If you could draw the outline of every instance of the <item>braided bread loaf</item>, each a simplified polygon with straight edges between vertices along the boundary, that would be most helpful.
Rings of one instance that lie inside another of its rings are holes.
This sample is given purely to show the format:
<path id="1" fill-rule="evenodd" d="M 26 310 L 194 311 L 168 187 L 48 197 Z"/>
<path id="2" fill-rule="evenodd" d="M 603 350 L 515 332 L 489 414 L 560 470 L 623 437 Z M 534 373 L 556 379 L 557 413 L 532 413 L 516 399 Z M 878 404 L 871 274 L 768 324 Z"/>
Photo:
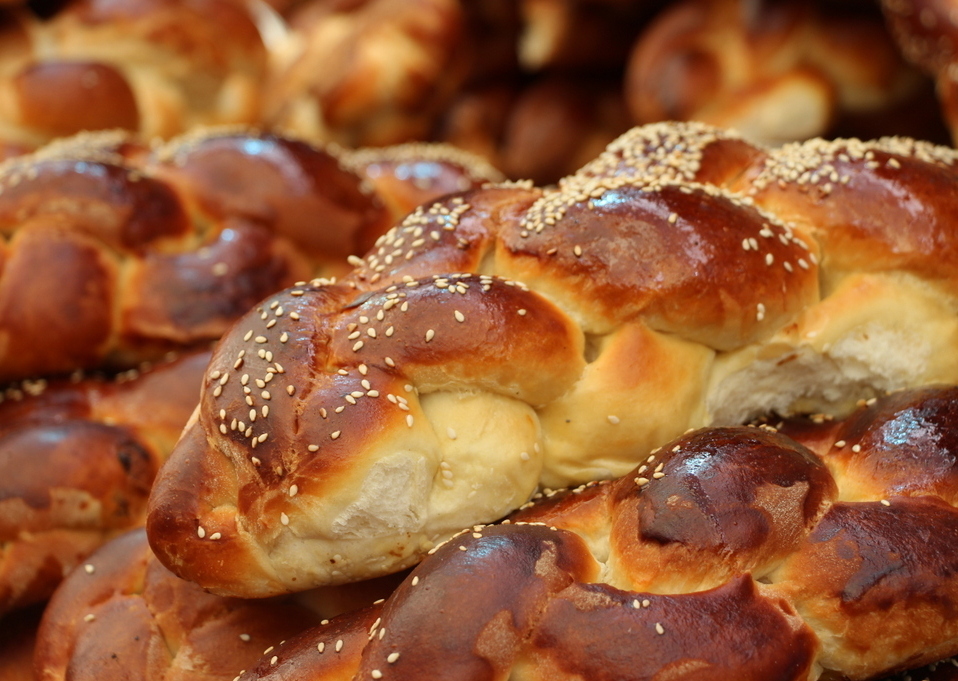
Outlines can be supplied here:
<path id="1" fill-rule="evenodd" d="M 729 427 L 697 430 L 670 442 L 623 478 L 546 495 L 512 516 L 506 525 L 467 529 L 424 560 L 375 614 L 359 613 L 316 628 L 283 645 L 240 679 L 488 679 L 761 679 L 872 678 L 936 661 L 958 652 L 958 625 L 953 616 L 958 596 L 956 432 L 958 389 L 951 387 L 909 391 L 882 398 L 842 422 L 787 425 L 787 429 L 814 446 L 818 454 L 774 428 Z"/>
<path id="2" fill-rule="evenodd" d="M 82 558 L 112 536 L 143 523 L 147 498 L 156 473 L 173 447 L 196 404 L 201 377 L 211 355 L 207 351 L 194 353 L 140 372 L 127 372 L 116 379 L 86 378 L 76 380 L 26 381 L 3 392 L 0 402 L 0 616 L 16 608 L 46 599 L 63 577 Z"/>
<path id="3" fill-rule="evenodd" d="M 922 76 L 904 63 L 879 16 L 836 9 L 835 4 L 795 1 L 742 3 L 737 0 L 682 0 L 664 9 L 638 37 L 628 61 L 623 91 L 635 124 L 667 120 L 697 120 L 740 130 L 752 140 L 775 144 L 827 134 L 841 116 L 885 112 L 903 101 L 911 100 L 922 84 Z"/>
<path id="4" fill-rule="evenodd" d="M 250 3 L 227 0 L 193 0 L 184 3 L 167 0 L 133 0 L 120 3 L 101 0 L 73 0 L 45 20 L 20 11 L 3 17 L 4 54 L 0 62 L 0 139 L 36 147 L 52 139 L 86 130 L 121 128 L 149 137 L 170 137 L 199 125 L 254 123 L 259 119 L 261 84 L 266 74 L 267 54 Z"/>
<path id="5" fill-rule="evenodd" d="M 465 10 L 457 0 L 418 0 L 414 2 L 390 0 L 363 0 L 348 2 L 328 1 L 309 3 L 291 13 L 289 21 L 292 38 L 285 47 L 264 94 L 264 122 L 269 126 L 292 130 L 311 139 L 331 140 L 350 147 L 387 145 L 428 138 L 431 125 L 449 96 L 460 86 L 465 75 L 460 50 Z"/>
<path id="6" fill-rule="evenodd" d="M 958 139 L 958 54 L 955 47 L 956 36 L 954 19 L 958 4 L 950 0 L 881 0 L 881 6 L 891 33 L 904 57 L 934 78 L 942 115 L 954 141 Z"/>
<path id="7" fill-rule="evenodd" d="M 541 483 L 552 487 L 623 475 L 654 448 L 694 426 L 743 422 L 768 410 L 846 413 L 860 397 L 935 381 L 958 382 L 954 151 L 906 140 L 811 142 L 774 150 L 753 146 L 733 134 L 699 125 L 662 125 L 636 129 L 552 190 L 520 185 L 491 186 L 422 205 L 382 238 L 351 274 L 335 285 L 320 280 L 273 295 L 226 334 L 211 360 L 198 413 L 158 478 L 150 500 L 148 531 L 155 553 L 171 570 L 216 592 L 256 596 L 358 579 L 406 567 L 457 528 L 494 520 L 523 501 Z"/>
<path id="8" fill-rule="evenodd" d="M 54 143 L 29 156 L 12 159 L 0 167 L 0 230 L 6 238 L 0 246 L 0 381 L 104 365 L 127 367 L 171 349 L 217 339 L 236 318 L 265 296 L 299 280 L 347 270 L 346 258 L 382 233 L 392 220 L 386 201 L 403 208 L 383 181 L 389 170 L 377 165 L 379 192 L 346 166 L 347 152 L 323 149 L 279 135 L 219 128 L 183 135 L 152 149 L 121 133 L 85 134 Z M 448 181 L 419 181 L 416 176 L 395 179 L 394 185 L 419 183 L 417 197 L 433 196 L 500 177 L 472 162 L 467 171 L 463 156 L 440 147 L 418 161 L 412 157 L 394 170 L 425 169 L 436 175 L 448 173 Z M 58 277 L 36 275 L 56 270 Z"/>

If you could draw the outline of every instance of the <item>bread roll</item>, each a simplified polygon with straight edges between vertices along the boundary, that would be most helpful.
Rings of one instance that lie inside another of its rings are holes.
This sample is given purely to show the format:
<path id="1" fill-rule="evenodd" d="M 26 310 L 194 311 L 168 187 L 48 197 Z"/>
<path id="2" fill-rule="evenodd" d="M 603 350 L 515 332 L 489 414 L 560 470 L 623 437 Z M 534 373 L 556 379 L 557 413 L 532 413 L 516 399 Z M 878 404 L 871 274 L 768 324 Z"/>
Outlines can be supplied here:
<path id="1" fill-rule="evenodd" d="M 266 86 L 264 123 L 317 140 L 333 141 L 349 147 L 380 146 L 427 139 L 432 123 L 443 105 L 464 80 L 465 72 L 459 49 L 462 38 L 464 11 L 457 0 L 417 0 L 413 3 L 394 0 L 362 0 L 358 2 L 323 1 L 306 4 L 289 17 L 291 35 Z"/>

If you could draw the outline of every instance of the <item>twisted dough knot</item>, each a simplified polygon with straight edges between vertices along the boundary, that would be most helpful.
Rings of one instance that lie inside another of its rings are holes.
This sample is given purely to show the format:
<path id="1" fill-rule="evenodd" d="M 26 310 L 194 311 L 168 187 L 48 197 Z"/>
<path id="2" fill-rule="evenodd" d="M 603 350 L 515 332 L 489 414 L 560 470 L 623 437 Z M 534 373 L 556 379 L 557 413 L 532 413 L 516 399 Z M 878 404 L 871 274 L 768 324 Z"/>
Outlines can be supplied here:
<path id="1" fill-rule="evenodd" d="M 396 551 L 395 568 L 410 564 L 452 527 L 423 510 L 423 486 L 441 490 L 447 475 L 435 455 L 417 454 L 394 418 L 343 405 L 348 395 L 357 400 L 380 380 L 408 381 L 431 422 L 420 442 L 441 440 L 449 423 L 429 413 L 429 401 L 481 397 L 489 409 L 474 421 L 501 439 L 476 449 L 476 457 L 502 456 L 493 476 L 479 465 L 469 469 L 469 484 L 483 489 L 493 481 L 516 480 L 500 490 L 505 504 L 461 499 L 449 516 L 464 526 L 484 522 L 535 486 L 515 443 L 541 467 L 540 483 L 555 487 L 622 475 L 664 443 L 693 427 L 742 423 L 764 412 L 848 414 L 857 400 L 891 389 L 958 380 L 958 324 L 955 295 L 954 151 L 902 139 L 816 141 L 770 150 L 701 124 L 664 124 L 635 129 L 555 188 L 538 189 L 526 183 L 492 185 L 423 204 L 383 236 L 340 284 L 304 289 L 300 319 L 326 318 L 340 306 L 341 326 L 303 333 L 279 319 L 274 330 L 289 329 L 285 344 L 249 322 L 233 329 L 207 381 L 199 422 L 187 434 L 155 488 L 149 532 L 158 555 L 171 569 L 216 590 L 260 595 L 326 580 L 338 581 L 374 575 L 357 565 L 386 567 L 381 555 Z M 246 418 L 217 401 L 235 383 L 229 367 L 249 360 L 238 352 L 267 352 L 284 370 L 304 364 L 328 381 L 330 356 L 365 362 L 370 378 L 349 374 L 293 412 L 271 401 L 266 418 L 252 388 Z M 262 446 L 283 448 L 283 472 L 305 460 L 338 466 L 353 478 L 320 474 L 296 485 L 298 504 L 314 504 L 306 532 L 281 508 L 262 522 L 259 506 L 278 496 L 271 466 L 250 467 Z M 346 467 L 344 455 L 308 452 L 314 441 L 289 441 L 290 433 L 348 432 L 324 423 L 339 406 L 358 416 L 377 439 L 353 443 L 348 452 L 366 463 Z M 449 308 L 437 318 L 435 305 L 390 303 L 388 295 L 420 296 L 443 287 L 445 297 L 465 283 L 466 301 L 488 282 L 494 292 L 504 289 L 500 278 L 523 283 L 508 295 L 525 297 L 508 307 Z M 368 511 L 364 541 L 332 541 L 346 507 Z M 411 335 L 401 358 L 387 345 L 392 306 L 398 304 Z M 486 393 L 502 394 L 504 375 L 524 381 L 538 372 L 550 374 L 549 390 L 516 387 L 492 407 Z M 527 327 L 542 313 L 561 333 L 527 347 Z M 368 489 L 392 489 L 359 504 L 370 469 L 391 481 Z M 247 571 L 244 561 L 257 563 L 249 587 L 218 567 L 221 561 Z M 221 541 L 198 541 L 197 529 L 215 517 Z M 233 542 L 247 543 L 260 522 L 264 540 L 234 555 Z M 364 457 L 406 462 L 388 474 Z M 307 498 L 299 491 L 328 479 L 340 482 Z M 296 545 L 311 567 L 296 575 L 292 558 Z M 408 478 L 421 469 L 430 482 L 410 484 Z M 529 418 L 528 426 L 516 426 L 515 407 Z M 245 345 L 261 335 L 268 348 Z M 274 523 L 285 512 L 292 530 Z M 277 420 L 295 425 L 278 431 L 270 424 Z M 301 305 L 282 298 L 276 306 Z"/>
<path id="2" fill-rule="evenodd" d="M 316 679 L 337 667 L 344 678 L 416 679 L 426 667 L 444 678 L 479 679 L 490 674 L 519 679 L 654 678 L 673 673 L 708 679 L 816 679 L 825 671 L 852 679 L 874 678 L 939 660 L 958 652 L 958 626 L 951 614 L 958 598 L 958 561 L 952 548 L 958 535 L 958 511 L 951 504 L 956 491 L 954 416 L 958 407 L 958 388 L 903 391 L 861 409 L 846 421 L 788 421 L 779 432 L 769 426 L 700 429 L 668 443 L 624 477 L 543 495 L 500 526 L 468 528 L 427 557 L 371 618 L 365 611 L 304 632 L 241 679 L 272 679 L 292 669 Z"/>
<path id="3" fill-rule="evenodd" d="M 261 595 L 359 579 L 414 564 L 423 551 L 479 516 L 491 522 L 526 500 L 538 484 L 542 464 L 539 425 L 532 406 L 552 401 L 571 386 L 584 364 L 582 334 L 553 304 L 513 282 L 484 276 L 455 274 L 416 280 L 368 292 L 316 282 L 277 294 L 237 323 L 213 355 L 196 421 L 186 430 L 175 461 L 158 480 L 148 521 L 152 546 L 171 569 L 217 592 Z M 213 456 L 192 456 L 197 449 Z"/>

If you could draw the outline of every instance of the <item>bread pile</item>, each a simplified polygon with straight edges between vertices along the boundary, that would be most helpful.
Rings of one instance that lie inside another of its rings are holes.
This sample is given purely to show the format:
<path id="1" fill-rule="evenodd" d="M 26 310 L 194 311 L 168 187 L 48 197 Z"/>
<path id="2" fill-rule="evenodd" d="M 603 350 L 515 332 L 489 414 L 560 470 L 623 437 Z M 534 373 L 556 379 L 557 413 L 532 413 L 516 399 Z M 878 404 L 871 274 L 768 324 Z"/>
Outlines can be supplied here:
<path id="1" fill-rule="evenodd" d="M 0 382 L 0 615 L 26 646 L 30 645 L 28 606 L 44 602 L 67 574 L 103 543 L 144 522 L 146 503 L 154 478 L 194 410 L 212 342 L 258 299 L 301 278 L 347 270 L 346 257 L 377 237 L 395 217 L 424 200 L 502 178 L 499 173 L 476 157 L 444 145 L 405 145 L 365 151 L 318 147 L 294 138 L 237 128 L 208 128 L 152 145 L 123 132 L 84 133 L 0 164 Z M 0 677 L 17 673 L 24 655 L 6 646 L 0 647 Z M 188 656 L 195 662 L 209 650 Z"/>
<path id="2" fill-rule="evenodd" d="M 144 136 L 169 138 L 203 124 L 249 124 L 348 147 L 389 145 L 416 140 L 446 141 L 484 156 L 509 176 L 546 184 L 574 171 L 630 126 L 668 119 L 693 119 L 736 128 L 759 143 L 776 143 L 827 134 L 946 136 L 929 77 L 903 60 L 875 3 L 709 0 L 625 2 L 621 0 L 275 0 L 228 0 L 105 2 L 101 0 L 35 1 L 0 10 L 0 155 L 16 154 L 80 130 L 121 128 Z M 893 6 L 905 17 L 928 13 L 900 1 Z"/>
<path id="3" fill-rule="evenodd" d="M 369 0 L 349 3 L 318 1 L 298 3 L 285 11 L 289 30 L 278 51 L 268 82 L 263 116 L 266 123 L 349 145 L 389 144 L 408 139 L 442 139 L 486 156 L 511 177 L 548 183 L 574 171 L 630 126 L 665 120 L 697 120 L 738 129 L 759 143 L 780 143 L 854 128 L 925 136 L 942 128 L 926 77 L 904 62 L 875 5 L 836 7 L 835 3 L 793 1 L 741 3 L 736 0 L 688 0 L 667 3 L 570 0 L 526 0 L 511 2 Z"/>

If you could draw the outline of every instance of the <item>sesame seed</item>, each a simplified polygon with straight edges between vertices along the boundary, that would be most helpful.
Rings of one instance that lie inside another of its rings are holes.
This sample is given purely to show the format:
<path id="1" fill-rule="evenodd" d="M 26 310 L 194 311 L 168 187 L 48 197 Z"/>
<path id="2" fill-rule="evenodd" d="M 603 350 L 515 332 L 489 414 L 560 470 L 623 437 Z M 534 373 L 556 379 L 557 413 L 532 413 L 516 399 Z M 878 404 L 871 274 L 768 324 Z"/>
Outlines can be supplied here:
<path id="1" fill-rule="evenodd" d="M 257 337 L 253 340 L 257 343 L 262 344 L 267 342 L 269 340 L 264 336 L 259 335 L 261 336 L 255 336 Z"/>
<path id="2" fill-rule="evenodd" d="M 464 316 L 460 311 L 456 310 L 455 309 L 454 314 L 454 315 L 457 321 L 461 323 L 465 321 L 465 317 Z"/>
<path id="3" fill-rule="evenodd" d="M 295 497 L 298 492 L 298 486 L 294 484 L 289 488 L 289 496 L 291 497 Z"/>
<path id="4" fill-rule="evenodd" d="M 343 646 L 343 639 L 338 639 L 335 645 L 335 650 L 336 652 L 340 652 L 342 650 Z"/>
<path id="5" fill-rule="evenodd" d="M 655 628 L 656 632 L 660 635 L 662 635 L 665 633 L 664 629 L 661 624 L 662 623 L 656 623 Z"/>
<path id="6" fill-rule="evenodd" d="M 85 622 L 91 622 L 95 620 L 95 615 L 91 613 L 84 616 L 84 618 L 83 618 Z"/>
<path id="7" fill-rule="evenodd" d="M 330 436 L 332 440 L 338 439 L 341 433 L 341 431 L 333 431 Z"/>
<path id="8" fill-rule="evenodd" d="M 407 426 L 411 428 L 413 426 L 414 420 L 412 415 L 411 414 L 407 414 L 406 419 Z"/>
<path id="9" fill-rule="evenodd" d="M 457 434 L 455 430 L 451 427 L 450 427 L 448 428 L 447 429 L 447 434 L 450 439 L 454 440 L 457 438 Z"/>
<path id="10" fill-rule="evenodd" d="M 278 656 L 275 656 L 275 655 L 271 657 L 270 663 L 271 665 L 275 665 L 276 664 L 278 660 Z"/>
<path id="11" fill-rule="evenodd" d="M 851 450 L 856 453 L 862 452 L 861 451 L 861 446 L 858 444 L 856 444 L 851 447 Z"/>
<path id="12" fill-rule="evenodd" d="M 607 419 L 610 424 L 616 425 L 620 423 L 620 420 L 618 416 L 614 415 L 609 415 L 608 414 Z"/>
<path id="13" fill-rule="evenodd" d="M 214 532 L 210 537 L 211 540 L 219 540 L 222 536 L 220 532 Z"/>
<path id="14" fill-rule="evenodd" d="M 397 652 L 392 652 L 387 657 L 387 662 L 391 664 L 391 663 L 395 663 L 399 658 L 401 653 Z"/>
<path id="15" fill-rule="evenodd" d="M 573 252 L 576 257 L 581 257 L 581 256 L 583 252 L 581 246 L 577 245 L 573 247 Z"/>
<path id="16" fill-rule="evenodd" d="M 429 329 L 426 331 L 425 338 L 425 342 L 429 342 L 433 339 L 435 335 L 435 331 L 433 329 Z"/>
<path id="17" fill-rule="evenodd" d="M 248 341 L 252 338 L 253 332 L 254 331 L 250 330 L 243 336 L 243 341 Z"/>
<path id="18" fill-rule="evenodd" d="M 241 633 L 243 634 L 239 634 L 240 641 L 241 640 L 245 642 L 249 642 L 251 639 L 250 635 L 246 633 Z"/>
<path id="19" fill-rule="evenodd" d="M 95 567 L 91 564 L 88 563 L 84 565 L 84 569 L 87 574 L 93 574 L 95 571 Z"/>
<path id="20" fill-rule="evenodd" d="M 362 347 L 363 347 L 364 343 L 361 339 L 353 345 L 352 350 L 355 352 L 359 351 Z"/>
<path id="21" fill-rule="evenodd" d="M 289 524 L 289 519 L 288 515 L 284 512 L 281 512 L 280 516 L 280 520 L 281 522 L 284 526 L 288 526 Z"/>
<path id="22" fill-rule="evenodd" d="M 203 526 L 198 526 L 197 531 L 197 536 L 201 539 L 205 538 L 206 534 L 205 528 L 201 527 Z"/>
<path id="23" fill-rule="evenodd" d="M 889 503 L 891 502 L 886 499 L 882 499 L 880 502 L 881 504 L 885 506 L 890 506 L 891 504 Z"/>
<path id="24" fill-rule="evenodd" d="M 325 643 L 323 642 L 319 642 L 317 646 L 317 649 L 319 653 L 325 652 L 324 651 L 325 647 Z"/>

